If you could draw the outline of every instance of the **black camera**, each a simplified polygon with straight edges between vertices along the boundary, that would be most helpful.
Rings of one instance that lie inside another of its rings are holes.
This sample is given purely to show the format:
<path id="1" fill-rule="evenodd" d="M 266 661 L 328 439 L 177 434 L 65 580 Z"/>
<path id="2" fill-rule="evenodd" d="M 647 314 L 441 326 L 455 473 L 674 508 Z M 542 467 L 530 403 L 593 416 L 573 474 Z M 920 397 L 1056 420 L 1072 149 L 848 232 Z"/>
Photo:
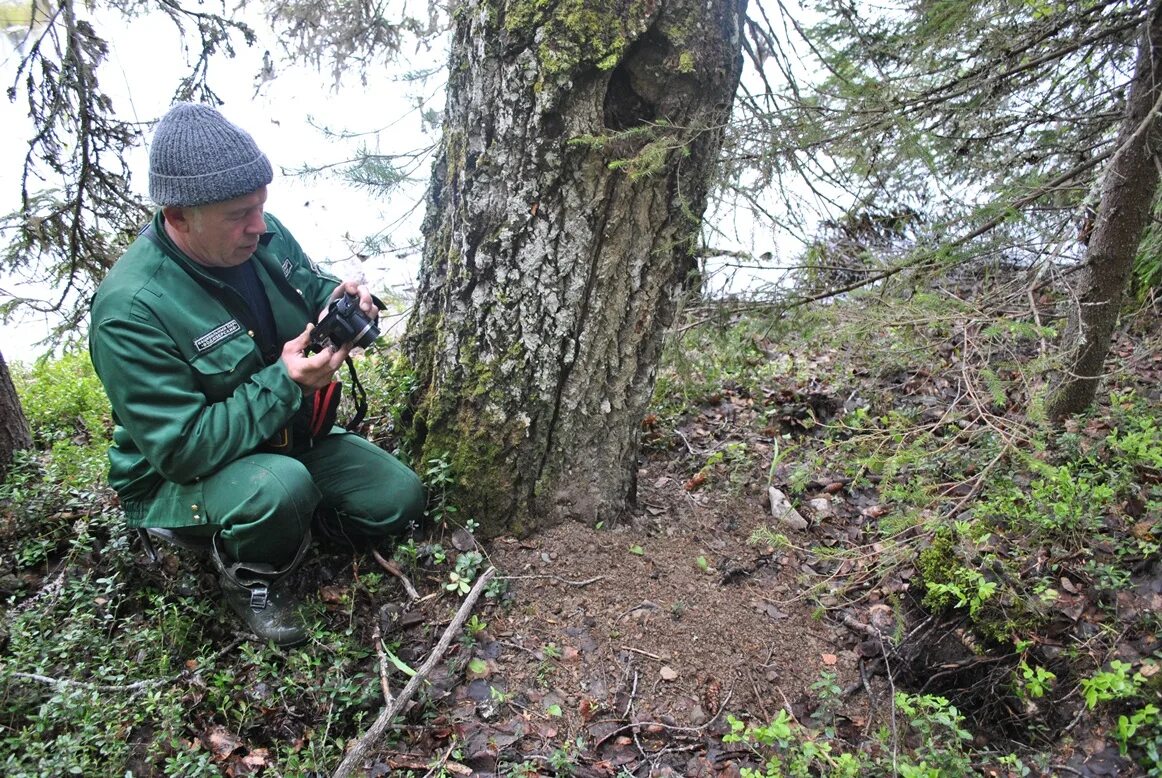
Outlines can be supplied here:
<path id="1" fill-rule="evenodd" d="M 336 351 L 349 343 L 354 347 L 367 348 L 381 335 L 375 322 L 368 318 L 359 305 L 359 297 L 346 292 L 344 296 L 331 301 L 326 315 L 310 333 L 310 351 L 320 351 L 329 346 Z"/>

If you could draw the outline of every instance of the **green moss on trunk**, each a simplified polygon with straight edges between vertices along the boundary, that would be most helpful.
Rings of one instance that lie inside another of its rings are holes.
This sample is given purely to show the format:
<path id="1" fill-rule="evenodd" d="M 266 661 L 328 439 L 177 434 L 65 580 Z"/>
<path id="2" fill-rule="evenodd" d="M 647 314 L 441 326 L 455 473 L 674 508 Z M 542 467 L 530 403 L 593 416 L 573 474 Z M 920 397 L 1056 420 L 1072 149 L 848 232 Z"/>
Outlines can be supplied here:
<path id="1" fill-rule="evenodd" d="M 593 65 L 603 70 L 611 70 L 617 65 L 626 49 L 648 26 L 650 12 L 647 3 L 642 0 L 635 0 L 627 5 L 607 0 L 565 0 L 555 4 L 547 0 L 514 0 L 505 5 L 504 27 L 509 33 L 540 37 L 537 53 L 544 75 L 554 76 L 572 71 L 580 66 Z"/>

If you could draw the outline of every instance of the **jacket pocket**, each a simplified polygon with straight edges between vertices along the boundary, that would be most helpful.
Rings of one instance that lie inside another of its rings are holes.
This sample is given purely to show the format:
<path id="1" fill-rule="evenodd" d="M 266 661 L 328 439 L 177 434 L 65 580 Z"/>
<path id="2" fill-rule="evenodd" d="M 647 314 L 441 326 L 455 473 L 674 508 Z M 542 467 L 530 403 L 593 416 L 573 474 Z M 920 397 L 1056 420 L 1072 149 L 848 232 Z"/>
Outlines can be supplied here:
<path id="1" fill-rule="evenodd" d="M 253 340 L 244 334 L 218 344 L 212 349 L 198 356 L 190 362 L 200 387 L 210 402 L 219 402 L 230 396 L 239 385 L 246 381 L 250 374 L 261 366 Z M 247 364 L 250 359 L 257 360 L 252 364 Z"/>

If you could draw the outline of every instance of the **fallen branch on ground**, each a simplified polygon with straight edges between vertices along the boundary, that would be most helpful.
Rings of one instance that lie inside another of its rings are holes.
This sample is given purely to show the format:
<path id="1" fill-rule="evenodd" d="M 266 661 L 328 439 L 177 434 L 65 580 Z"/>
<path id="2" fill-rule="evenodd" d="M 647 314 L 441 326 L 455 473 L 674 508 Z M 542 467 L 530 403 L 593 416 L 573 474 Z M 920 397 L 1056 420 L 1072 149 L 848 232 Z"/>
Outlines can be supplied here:
<path id="1" fill-rule="evenodd" d="M 379 565 L 388 572 L 400 579 L 407 593 L 412 600 L 416 600 L 420 599 L 420 595 L 406 576 L 398 566 L 392 561 L 385 558 L 376 550 L 372 550 L 372 555 Z"/>
<path id="2" fill-rule="evenodd" d="M 391 722 L 401 711 L 446 652 L 455 636 L 467 620 L 476 601 L 496 572 L 495 568 L 489 567 L 477 580 L 465 598 L 453 620 L 443 634 L 428 658 L 390 705 L 385 708 L 368 730 L 353 746 L 333 773 L 333 778 L 345 778 L 352 775 L 357 766 L 362 765 Z"/>
<path id="3" fill-rule="evenodd" d="M 379 674 L 381 687 L 385 702 L 385 705 L 390 706 L 393 704 L 393 697 L 390 691 L 390 684 L 388 678 L 388 659 L 382 641 L 382 637 L 378 619 L 373 629 L 372 641 L 376 649 L 379 660 Z"/>
<path id="4" fill-rule="evenodd" d="M 185 668 L 171 677 L 141 680 L 125 684 L 101 684 L 93 682 L 64 678 L 49 677 L 41 674 L 16 671 L 11 673 L 12 677 L 33 681 L 48 685 L 86 689 L 103 692 L 127 692 L 132 695 L 150 688 L 175 683 L 182 679 L 191 677 L 197 673 L 199 668 Z M 246 638 L 238 638 L 219 651 L 204 664 L 209 665 L 239 645 Z"/>
<path id="5" fill-rule="evenodd" d="M 553 580 L 571 586 L 581 588 L 606 578 L 604 575 L 595 576 L 591 578 L 577 581 L 569 580 L 557 575 L 516 575 L 514 576 L 504 576 L 502 580 L 531 580 L 542 579 Z"/>

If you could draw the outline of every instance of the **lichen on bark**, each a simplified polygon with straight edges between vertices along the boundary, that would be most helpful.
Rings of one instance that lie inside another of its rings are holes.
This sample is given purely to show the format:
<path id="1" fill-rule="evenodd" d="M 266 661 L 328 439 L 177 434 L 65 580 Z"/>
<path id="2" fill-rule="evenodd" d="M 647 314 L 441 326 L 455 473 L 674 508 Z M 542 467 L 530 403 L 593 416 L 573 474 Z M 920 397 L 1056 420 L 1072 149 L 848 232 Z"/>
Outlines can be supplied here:
<path id="1" fill-rule="evenodd" d="M 545 75 L 562 74 L 584 65 L 594 65 L 600 70 L 610 70 L 616 65 L 628 45 L 647 28 L 650 17 L 650 7 L 658 4 L 641 0 L 625 3 L 606 0 L 562 0 L 556 3 L 545 0 L 513 0 L 504 4 L 504 29 L 511 34 L 535 36 L 538 59 Z"/>

